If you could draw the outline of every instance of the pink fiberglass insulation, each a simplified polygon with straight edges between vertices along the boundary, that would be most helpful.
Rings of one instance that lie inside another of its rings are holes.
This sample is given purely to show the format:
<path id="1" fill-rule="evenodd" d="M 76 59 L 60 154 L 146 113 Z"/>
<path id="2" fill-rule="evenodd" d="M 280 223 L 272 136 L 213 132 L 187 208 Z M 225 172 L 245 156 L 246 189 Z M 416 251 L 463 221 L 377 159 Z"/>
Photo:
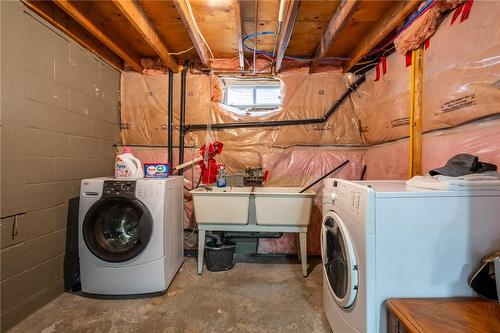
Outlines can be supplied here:
<path id="1" fill-rule="evenodd" d="M 409 132 L 410 87 L 411 68 L 406 65 L 405 56 L 394 54 L 377 64 L 378 70 L 375 68 L 369 71 L 366 75 L 366 82 L 361 85 L 356 91 L 351 94 L 351 99 L 354 105 L 355 113 L 359 119 L 362 137 L 366 143 L 370 145 L 401 138 L 407 136 Z M 350 78 L 353 82 L 356 78 Z"/>
<path id="2" fill-rule="evenodd" d="M 395 48 L 401 55 L 405 55 L 409 51 L 413 50 L 419 47 L 422 43 L 433 35 L 439 26 L 439 21 L 442 12 L 455 8 L 465 0 L 435 0 L 434 3 L 417 18 L 404 30 L 395 38 L 394 42 Z M 419 8 L 419 11 L 428 3 L 424 1 Z"/>
<path id="3" fill-rule="evenodd" d="M 346 179 L 359 180 L 362 172 L 362 161 L 365 150 L 364 148 L 296 148 L 264 154 L 262 158 L 262 167 L 269 172 L 269 178 L 265 186 L 306 186 L 336 167 L 346 160 L 350 161 L 346 166 L 331 176 Z M 317 193 L 315 197 L 308 232 L 308 253 L 314 255 L 320 255 L 320 228 L 322 219 L 321 204 L 322 181 L 312 188 Z M 258 253 L 295 253 L 295 234 L 285 234 L 280 239 L 259 239 Z"/>
<path id="4" fill-rule="evenodd" d="M 478 156 L 481 161 L 493 163 L 500 167 L 500 118 L 496 118 L 483 121 L 479 121 L 451 129 L 437 131 L 424 135 L 423 144 L 423 171 L 427 172 L 432 169 L 446 165 L 447 160 L 453 156 L 460 153 L 469 153 Z"/>
<path id="5" fill-rule="evenodd" d="M 500 14 L 500 6 L 494 1 L 469 1 L 448 15 L 437 30 L 424 51 L 424 61 L 423 126 L 424 132 L 455 126 L 491 115 L 499 113 L 500 93 L 498 86 L 500 79 L 500 20 L 497 19 Z M 367 144 L 371 145 L 407 137 L 409 132 L 410 86 L 411 67 L 407 64 L 404 56 L 395 53 L 378 63 L 377 68 L 368 71 L 366 82 L 351 96 L 356 114 L 359 119 L 363 138 Z"/>
<path id="6" fill-rule="evenodd" d="M 445 18 L 435 34 L 430 40 L 429 46 L 424 52 L 424 78 L 423 107 L 425 113 L 423 119 L 424 131 L 456 126 L 477 119 L 500 112 L 500 92 L 499 87 L 500 75 L 500 8 L 498 1 L 468 1 Z M 453 20 L 455 12 L 460 14 Z M 465 17 L 467 7 L 469 12 Z"/>
<path id="7" fill-rule="evenodd" d="M 434 5 L 430 5 L 432 6 L 410 24 L 400 35 L 395 38 L 394 43 L 395 47 L 399 54 L 404 55 L 409 51 L 418 48 L 423 42 L 434 34 L 438 26 L 438 20 L 441 14 L 439 10 L 441 9 Z M 422 7 L 426 4 L 424 3 L 419 7 Z"/>
<path id="8" fill-rule="evenodd" d="M 409 149 L 409 139 L 401 139 L 396 141 L 377 145 L 368 148 L 364 157 L 363 163 L 366 167 L 364 179 L 369 180 L 377 179 L 396 180 L 408 179 L 408 169 L 409 157 L 408 153 Z"/>

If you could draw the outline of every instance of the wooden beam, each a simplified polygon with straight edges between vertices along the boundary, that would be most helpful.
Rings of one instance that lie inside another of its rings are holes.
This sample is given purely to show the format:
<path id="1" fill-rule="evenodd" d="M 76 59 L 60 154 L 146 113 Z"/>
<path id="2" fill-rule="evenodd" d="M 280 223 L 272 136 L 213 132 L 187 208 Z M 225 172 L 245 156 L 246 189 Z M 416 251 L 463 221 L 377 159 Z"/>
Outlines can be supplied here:
<path id="1" fill-rule="evenodd" d="M 241 11 L 240 0 L 234 0 L 235 25 L 236 27 L 236 41 L 238 49 L 239 65 L 241 70 L 245 70 L 245 62 L 242 37 L 243 38 L 242 34 L 242 30 Z"/>
<path id="2" fill-rule="evenodd" d="M 187 31 L 201 61 L 205 66 L 210 66 L 209 62 L 208 51 L 205 41 L 198 29 L 198 27 L 191 10 L 190 4 L 187 2 L 190 0 L 173 0 L 177 10 Z"/>
<path id="3" fill-rule="evenodd" d="M 361 1 L 355 0 L 342 0 L 337 9 L 335 13 L 330 20 L 327 29 L 320 42 L 316 50 L 315 56 L 313 61 L 311 65 L 311 72 L 319 63 L 320 59 L 326 56 L 330 48 L 332 42 L 344 28 L 358 7 Z"/>
<path id="4" fill-rule="evenodd" d="M 77 22 L 58 7 L 49 1 L 23 0 L 23 3 L 30 9 L 49 23 L 70 37 L 83 47 L 96 54 L 105 61 L 118 70 L 123 70 L 123 64 L 122 59 L 86 30 Z"/>
<path id="5" fill-rule="evenodd" d="M 136 1 L 132 0 L 113 0 L 115 5 L 128 20 L 136 30 L 158 55 L 169 69 L 174 72 L 178 72 L 178 64 L 175 58 L 169 54 L 168 49 L 157 32 L 153 24 Z"/>
<path id="6" fill-rule="evenodd" d="M 421 2 L 420 0 L 408 0 L 404 1 L 394 1 L 394 3 L 378 22 L 378 24 L 368 33 L 364 37 L 351 52 L 349 56 L 350 60 L 344 65 L 344 71 L 350 70 L 362 58 L 387 36 L 392 31 L 400 25 L 406 18 Z"/>
<path id="7" fill-rule="evenodd" d="M 423 130 L 422 126 L 423 104 L 423 45 L 412 51 L 411 85 L 410 108 L 410 141 L 409 154 L 410 158 L 409 165 L 409 176 L 410 178 L 417 175 L 422 175 L 422 150 Z"/>
<path id="8" fill-rule="evenodd" d="M 95 11 L 88 7 L 86 1 L 78 1 L 74 2 L 66 0 L 54 0 L 54 3 L 63 10 L 93 35 L 130 65 L 133 69 L 139 72 L 142 72 L 142 66 L 140 62 L 140 56 L 125 42 L 118 36 L 104 29 L 107 25 L 105 19 L 100 17 Z M 79 4 L 76 7 L 75 4 Z"/>
<path id="9" fill-rule="evenodd" d="M 280 0 L 283 1 L 287 1 L 285 14 L 283 19 L 282 26 L 280 33 L 278 37 L 277 51 L 276 62 L 276 72 L 280 72 L 285 53 L 287 48 L 293 31 L 300 4 L 300 0 Z"/>

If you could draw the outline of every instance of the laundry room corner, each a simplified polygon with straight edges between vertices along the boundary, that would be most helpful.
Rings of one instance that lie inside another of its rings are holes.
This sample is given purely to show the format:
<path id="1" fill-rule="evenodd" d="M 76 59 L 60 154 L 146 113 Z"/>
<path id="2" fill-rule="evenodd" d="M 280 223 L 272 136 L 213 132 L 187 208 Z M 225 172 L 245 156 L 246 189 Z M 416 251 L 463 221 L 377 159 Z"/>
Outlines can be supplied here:
<path id="1" fill-rule="evenodd" d="M 500 0 L 0 0 L 0 333 L 132 332 L 197 333 L 407 333 L 411 332 L 500 333 Z"/>

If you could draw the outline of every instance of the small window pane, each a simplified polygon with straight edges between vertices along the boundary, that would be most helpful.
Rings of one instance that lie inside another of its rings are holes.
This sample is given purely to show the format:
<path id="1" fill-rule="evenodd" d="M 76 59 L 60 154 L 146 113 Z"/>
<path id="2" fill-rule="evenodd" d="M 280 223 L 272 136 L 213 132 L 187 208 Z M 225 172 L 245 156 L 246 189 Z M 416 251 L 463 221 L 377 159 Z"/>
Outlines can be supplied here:
<path id="1" fill-rule="evenodd" d="M 227 104 L 230 105 L 239 106 L 247 105 L 252 105 L 254 104 L 253 99 L 253 87 L 229 87 L 228 89 Z"/>
<path id="2" fill-rule="evenodd" d="M 269 105 L 267 106 L 279 105 L 280 101 L 280 88 L 256 88 L 256 105 Z"/>

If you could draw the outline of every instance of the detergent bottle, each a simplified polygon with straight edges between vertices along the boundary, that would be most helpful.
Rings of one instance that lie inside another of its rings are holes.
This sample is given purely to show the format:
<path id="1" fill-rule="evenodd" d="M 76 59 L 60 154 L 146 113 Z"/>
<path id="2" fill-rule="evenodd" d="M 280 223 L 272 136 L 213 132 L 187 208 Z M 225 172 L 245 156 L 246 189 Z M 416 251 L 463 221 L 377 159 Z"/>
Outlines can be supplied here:
<path id="1" fill-rule="evenodd" d="M 220 165 L 219 168 L 219 173 L 217 177 L 217 182 L 216 180 L 217 187 L 226 187 L 226 176 L 225 172 L 224 165 Z"/>
<path id="2" fill-rule="evenodd" d="M 130 147 L 126 147 L 123 149 L 123 153 L 116 156 L 115 165 L 115 178 L 143 178 L 144 176 L 143 169 L 141 161 L 134 156 Z"/>

